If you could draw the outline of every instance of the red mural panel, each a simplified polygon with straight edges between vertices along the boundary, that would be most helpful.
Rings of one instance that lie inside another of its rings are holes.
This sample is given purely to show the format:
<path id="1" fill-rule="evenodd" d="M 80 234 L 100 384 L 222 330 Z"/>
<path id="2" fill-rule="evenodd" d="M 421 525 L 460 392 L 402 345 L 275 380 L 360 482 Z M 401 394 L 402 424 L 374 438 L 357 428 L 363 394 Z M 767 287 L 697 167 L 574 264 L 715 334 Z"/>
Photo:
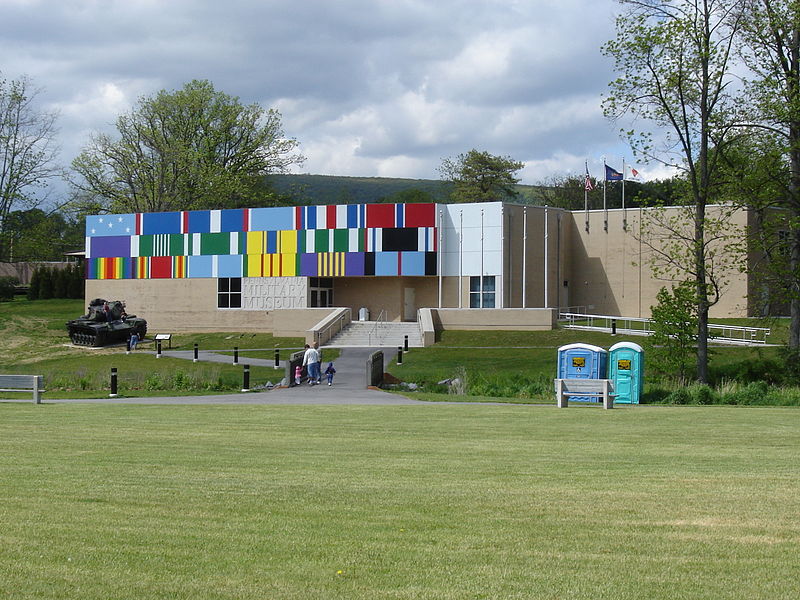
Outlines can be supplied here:
<path id="1" fill-rule="evenodd" d="M 150 263 L 150 278 L 172 278 L 172 256 L 167 256 L 165 257 L 152 257 Z"/>
<path id="2" fill-rule="evenodd" d="M 326 209 L 326 221 L 327 229 L 337 229 L 337 205 L 328 205 Z"/>
<path id="3" fill-rule="evenodd" d="M 367 228 L 390 228 L 395 226 L 395 204 L 367 204 L 366 211 Z"/>
<path id="4" fill-rule="evenodd" d="M 435 227 L 436 223 L 435 204 L 430 203 L 410 204 L 405 204 L 405 218 L 404 227 Z"/>

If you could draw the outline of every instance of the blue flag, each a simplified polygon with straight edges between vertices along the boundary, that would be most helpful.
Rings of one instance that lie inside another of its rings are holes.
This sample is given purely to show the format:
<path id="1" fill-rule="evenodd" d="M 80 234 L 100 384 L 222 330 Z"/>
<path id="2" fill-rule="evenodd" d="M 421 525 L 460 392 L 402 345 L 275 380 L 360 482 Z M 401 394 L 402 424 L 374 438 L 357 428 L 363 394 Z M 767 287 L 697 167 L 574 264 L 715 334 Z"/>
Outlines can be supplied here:
<path id="1" fill-rule="evenodd" d="M 605 165 L 605 177 L 606 181 L 623 181 L 623 174 L 610 167 L 607 165 Z"/>

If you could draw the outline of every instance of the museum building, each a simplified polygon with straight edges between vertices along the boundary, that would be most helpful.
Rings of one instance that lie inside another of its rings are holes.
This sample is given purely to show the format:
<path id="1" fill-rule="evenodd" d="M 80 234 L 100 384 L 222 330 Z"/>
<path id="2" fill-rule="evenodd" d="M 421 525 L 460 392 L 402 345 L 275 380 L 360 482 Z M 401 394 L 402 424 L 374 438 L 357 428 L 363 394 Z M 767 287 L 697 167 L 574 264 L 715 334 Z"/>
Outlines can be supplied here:
<path id="1" fill-rule="evenodd" d="M 651 249 L 641 241 L 642 210 L 575 211 L 498 202 L 459 204 L 359 204 L 97 215 L 86 217 L 86 298 L 125 299 L 129 309 L 159 327 L 177 330 L 303 331 L 330 307 L 348 307 L 353 315 L 391 321 L 415 321 L 420 307 L 455 312 L 462 320 L 508 328 L 526 328 L 528 309 L 574 308 L 607 315 L 648 316 L 658 290 L 669 283 L 654 278 L 648 266 Z M 746 316 L 749 279 L 744 273 L 732 279 L 725 299 L 712 309 L 715 316 Z M 740 210 L 730 226 L 745 228 L 749 215 Z"/>

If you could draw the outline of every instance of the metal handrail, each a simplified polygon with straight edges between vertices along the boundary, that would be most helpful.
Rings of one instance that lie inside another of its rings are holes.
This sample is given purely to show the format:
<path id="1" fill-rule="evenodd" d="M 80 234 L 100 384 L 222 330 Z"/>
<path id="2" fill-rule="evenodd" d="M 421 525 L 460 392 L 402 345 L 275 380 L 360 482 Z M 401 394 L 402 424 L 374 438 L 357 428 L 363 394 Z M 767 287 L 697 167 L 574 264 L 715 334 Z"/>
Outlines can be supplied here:
<path id="1" fill-rule="evenodd" d="M 565 328 L 607 331 L 614 329 L 618 332 L 633 335 L 652 335 L 652 319 L 646 318 L 616 316 L 569 312 L 559 312 L 559 321 L 566 322 Z M 709 338 L 715 341 L 736 344 L 766 344 L 766 338 L 772 333 L 770 328 L 753 327 L 708 323 Z"/>
<path id="2" fill-rule="evenodd" d="M 338 317 L 324 328 L 315 332 L 316 341 L 318 345 L 322 345 L 322 337 L 323 332 L 327 332 L 335 325 L 339 325 L 339 329 L 336 333 L 340 333 L 343 329 L 343 322 L 346 318 L 350 321 L 352 321 L 352 310 L 348 307 L 344 307 L 346 312 L 342 312 Z M 334 335 L 329 335 L 326 340 L 328 342 Z"/>
<path id="3" fill-rule="evenodd" d="M 368 344 L 372 346 L 371 338 L 374 332 L 376 336 L 376 344 L 380 337 L 380 326 L 382 322 L 385 322 L 386 318 L 386 310 L 382 309 L 379 314 L 374 326 L 370 330 L 368 333 Z"/>

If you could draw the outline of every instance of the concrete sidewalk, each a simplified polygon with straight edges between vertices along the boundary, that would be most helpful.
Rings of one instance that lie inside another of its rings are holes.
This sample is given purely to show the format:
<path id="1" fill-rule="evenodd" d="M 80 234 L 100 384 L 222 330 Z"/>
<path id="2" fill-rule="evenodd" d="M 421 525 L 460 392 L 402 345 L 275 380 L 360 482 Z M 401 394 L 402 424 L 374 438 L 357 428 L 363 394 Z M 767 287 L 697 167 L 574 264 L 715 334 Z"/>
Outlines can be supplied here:
<path id="1" fill-rule="evenodd" d="M 396 394 L 366 388 L 366 360 L 372 352 L 382 348 L 342 348 L 340 357 L 333 363 L 337 371 L 332 387 L 324 383 L 312 386 L 304 384 L 290 388 L 280 388 L 268 391 L 199 396 L 78 399 L 48 399 L 44 395 L 43 403 L 176 404 L 248 404 L 301 405 L 429 405 L 436 404 L 412 400 Z M 197 354 L 200 361 L 232 364 L 233 356 L 201 351 Z M 274 360 L 240 357 L 238 363 L 263 366 L 274 366 Z M 163 356 L 193 360 L 193 351 L 167 351 L 162 351 Z M 280 369 L 276 369 L 274 383 L 282 381 L 285 369 L 283 361 Z M 392 348 L 384 348 L 384 361 L 389 359 Z M 323 362 L 322 371 L 326 368 L 329 361 L 325 361 L 325 347 L 322 353 Z M 266 382 L 251 380 L 251 385 L 262 385 Z"/>

